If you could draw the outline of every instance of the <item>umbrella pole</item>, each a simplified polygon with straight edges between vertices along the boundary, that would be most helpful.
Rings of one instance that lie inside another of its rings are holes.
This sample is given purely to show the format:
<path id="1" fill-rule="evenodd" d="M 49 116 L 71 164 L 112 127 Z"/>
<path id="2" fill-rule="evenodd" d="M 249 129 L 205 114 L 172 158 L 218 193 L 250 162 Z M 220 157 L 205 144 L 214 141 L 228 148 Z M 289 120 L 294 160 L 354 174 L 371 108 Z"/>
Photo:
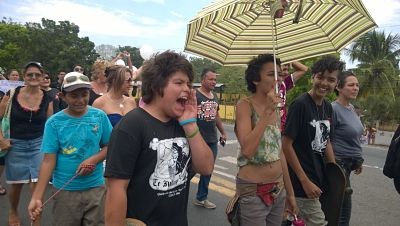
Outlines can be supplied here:
<path id="1" fill-rule="evenodd" d="M 275 86 L 275 90 L 276 94 L 279 94 L 279 89 L 277 81 L 278 81 L 277 67 L 276 64 L 276 39 L 275 34 L 276 36 L 275 30 L 276 22 L 272 14 L 272 18 L 271 18 L 273 23 L 271 23 L 272 27 L 272 38 L 273 50 L 274 68 L 274 75 L 276 84 Z"/>

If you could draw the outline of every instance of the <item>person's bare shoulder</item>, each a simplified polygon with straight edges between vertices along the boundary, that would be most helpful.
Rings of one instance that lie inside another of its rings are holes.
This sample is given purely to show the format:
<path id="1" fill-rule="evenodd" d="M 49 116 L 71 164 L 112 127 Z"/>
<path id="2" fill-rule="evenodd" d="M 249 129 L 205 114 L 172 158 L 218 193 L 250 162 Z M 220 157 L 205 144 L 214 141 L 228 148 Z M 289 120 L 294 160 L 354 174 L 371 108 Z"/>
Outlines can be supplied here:
<path id="1" fill-rule="evenodd" d="M 106 102 L 105 97 L 104 95 L 99 97 L 93 102 L 92 106 L 96 108 L 102 109 L 104 106 Z"/>
<path id="2" fill-rule="evenodd" d="M 124 96 L 124 102 L 126 102 L 126 103 L 135 107 L 137 107 L 136 101 L 134 97 L 128 97 Z"/>

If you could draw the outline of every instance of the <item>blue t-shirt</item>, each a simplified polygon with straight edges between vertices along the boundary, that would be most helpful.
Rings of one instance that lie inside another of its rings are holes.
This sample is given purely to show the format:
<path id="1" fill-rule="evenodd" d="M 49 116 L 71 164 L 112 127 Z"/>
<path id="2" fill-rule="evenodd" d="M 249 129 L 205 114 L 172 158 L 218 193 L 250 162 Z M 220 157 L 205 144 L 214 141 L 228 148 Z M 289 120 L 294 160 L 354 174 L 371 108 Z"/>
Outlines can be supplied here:
<path id="1" fill-rule="evenodd" d="M 62 110 L 49 118 L 45 125 L 44 135 L 41 149 L 43 153 L 53 154 L 57 154 L 57 162 L 53 174 L 53 186 L 60 189 L 67 181 L 74 176 L 78 167 L 82 162 L 100 151 L 100 148 L 108 144 L 112 127 L 105 113 L 101 110 L 88 106 L 88 110 L 86 114 L 80 117 L 74 117 L 67 114 Z M 103 163 L 98 163 L 93 173 L 86 176 L 79 176 L 73 180 L 63 189 L 72 191 L 85 190 L 103 185 L 104 184 L 103 171 Z"/>

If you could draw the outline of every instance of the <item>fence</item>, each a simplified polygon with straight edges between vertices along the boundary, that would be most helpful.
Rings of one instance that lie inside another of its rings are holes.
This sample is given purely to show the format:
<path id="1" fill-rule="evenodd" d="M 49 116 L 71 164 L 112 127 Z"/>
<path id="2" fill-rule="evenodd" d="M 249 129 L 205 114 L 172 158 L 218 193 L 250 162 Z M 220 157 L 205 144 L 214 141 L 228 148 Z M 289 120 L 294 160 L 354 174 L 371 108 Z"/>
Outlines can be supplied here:
<path id="1" fill-rule="evenodd" d="M 234 121 L 235 119 L 235 110 L 236 110 L 234 105 L 230 105 L 220 104 L 219 107 L 219 114 L 221 118 L 222 119 L 226 121 Z"/>

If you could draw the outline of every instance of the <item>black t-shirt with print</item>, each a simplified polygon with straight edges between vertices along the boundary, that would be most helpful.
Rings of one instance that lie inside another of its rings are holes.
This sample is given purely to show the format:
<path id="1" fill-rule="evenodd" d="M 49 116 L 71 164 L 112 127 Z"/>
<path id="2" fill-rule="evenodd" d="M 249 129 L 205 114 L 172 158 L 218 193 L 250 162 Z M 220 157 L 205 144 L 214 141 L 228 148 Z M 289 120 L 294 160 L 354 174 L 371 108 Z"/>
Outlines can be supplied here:
<path id="1" fill-rule="evenodd" d="M 187 226 L 187 206 L 189 190 L 191 170 L 191 156 L 188 143 L 183 130 L 176 119 L 171 121 L 164 123 L 153 117 L 141 108 L 136 108 L 123 117 L 120 122 L 113 130 L 109 144 L 106 162 L 105 177 L 125 179 L 130 179 L 127 191 L 127 217 L 139 219 L 150 226 Z"/>
<path id="2" fill-rule="evenodd" d="M 198 89 L 196 93 L 197 103 L 197 124 L 200 130 L 201 135 L 207 143 L 218 143 L 218 137 L 216 123 L 216 119 L 218 112 L 219 108 L 218 99 L 215 93 L 213 93 L 213 98 L 211 99 L 202 94 Z"/>
<path id="3" fill-rule="evenodd" d="M 293 147 L 297 157 L 304 171 L 310 180 L 324 191 L 326 186 L 326 183 L 324 179 L 324 159 L 327 142 L 328 142 L 331 132 L 332 106 L 328 101 L 324 100 L 321 106 L 317 106 L 309 94 L 305 93 L 298 97 L 290 106 L 287 117 L 284 135 L 293 139 Z M 304 190 L 294 171 L 293 171 L 289 165 L 289 171 L 296 197 L 306 197 Z"/>

